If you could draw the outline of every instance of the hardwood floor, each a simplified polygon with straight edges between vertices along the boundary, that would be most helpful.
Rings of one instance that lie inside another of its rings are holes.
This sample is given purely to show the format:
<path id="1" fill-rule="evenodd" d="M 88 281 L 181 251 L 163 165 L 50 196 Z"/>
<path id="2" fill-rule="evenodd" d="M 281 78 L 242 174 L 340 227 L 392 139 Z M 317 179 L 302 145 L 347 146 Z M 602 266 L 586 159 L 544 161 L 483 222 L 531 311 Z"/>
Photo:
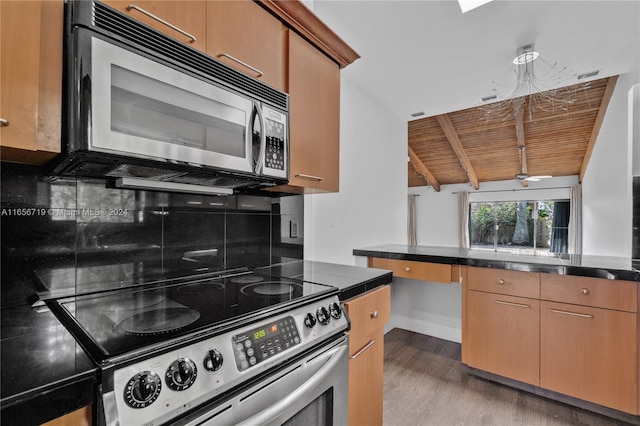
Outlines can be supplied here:
<path id="1" fill-rule="evenodd" d="M 579 425 L 590 426 L 627 425 L 627 423 L 488 381 L 468 374 L 461 363 L 460 344 L 399 329 L 394 329 L 385 335 L 384 380 L 384 426 L 394 426 L 435 425 L 439 426 L 458 425 L 512 425 Z"/>

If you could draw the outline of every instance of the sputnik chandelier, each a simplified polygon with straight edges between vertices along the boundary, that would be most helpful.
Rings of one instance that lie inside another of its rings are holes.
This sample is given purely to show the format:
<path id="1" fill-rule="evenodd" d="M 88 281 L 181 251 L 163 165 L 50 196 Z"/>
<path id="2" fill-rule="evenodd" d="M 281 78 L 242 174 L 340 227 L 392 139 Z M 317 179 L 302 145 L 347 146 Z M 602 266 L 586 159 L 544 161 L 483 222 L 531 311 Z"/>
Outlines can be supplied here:
<path id="1" fill-rule="evenodd" d="M 512 60 L 514 67 L 513 72 L 514 82 L 504 85 L 494 82 L 494 95 L 484 98 L 483 101 L 498 100 L 499 102 L 492 103 L 481 107 L 487 120 L 499 115 L 504 120 L 513 119 L 516 115 L 523 114 L 525 118 L 532 119 L 535 110 L 548 111 L 553 111 L 557 110 L 568 111 L 571 104 L 576 102 L 579 92 L 587 88 L 590 83 L 568 86 L 576 80 L 576 74 L 564 67 L 559 66 L 557 62 L 553 64 L 546 61 L 535 49 L 533 43 L 518 48 L 516 57 Z"/>

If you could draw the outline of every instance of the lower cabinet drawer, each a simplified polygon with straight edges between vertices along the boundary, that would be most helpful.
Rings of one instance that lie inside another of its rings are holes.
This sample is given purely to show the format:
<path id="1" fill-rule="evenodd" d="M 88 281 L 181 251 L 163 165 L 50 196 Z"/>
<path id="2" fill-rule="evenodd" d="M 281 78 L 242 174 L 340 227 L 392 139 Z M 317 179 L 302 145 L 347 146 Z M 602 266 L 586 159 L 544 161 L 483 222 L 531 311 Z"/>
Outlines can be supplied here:
<path id="1" fill-rule="evenodd" d="M 468 267 L 467 270 L 468 289 L 475 290 L 531 298 L 539 298 L 540 294 L 540 274 L 536 273 L 476 267 Z"/>
<path id="2" fill-rule="evenodd" d="M 369 258 L 369 266 L 373 268 L 385 269 L 393 271 L 393 275 L 397 277 L 415 279 L 450 284 L 452 281 L 452 265 L 448 264 L 440 264 L 434 263 L 381 258 Z"/>
<path id="3" fill-rule="evenodd" d="M 638 295 L 638 283 L 629 281 L 573 276 L 542 274 L 541 279 L 541 298 L 545 300 L 617 310 L 637 313 Z"/>

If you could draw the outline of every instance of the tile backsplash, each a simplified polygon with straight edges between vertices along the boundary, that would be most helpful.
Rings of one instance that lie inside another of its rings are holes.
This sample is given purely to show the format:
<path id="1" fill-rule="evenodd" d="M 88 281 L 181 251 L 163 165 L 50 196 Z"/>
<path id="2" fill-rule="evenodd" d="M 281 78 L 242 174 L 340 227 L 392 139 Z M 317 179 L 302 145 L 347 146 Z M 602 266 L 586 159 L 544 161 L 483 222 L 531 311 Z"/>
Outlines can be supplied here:
<path id="1" fill-rule="evenodd" d="M 49 182 L 39 168 L 2 163 L 0 183 L 1 191 L 0 205 L 1 271 L 2 306 L 24 304 L 37 291 L 44 291 L 43 283 L 51 289 L 69 289 L 82 292 L 115 285 L 122 286 L 152 278 L 264 266 L 292 259 L 303 259 L 303 196 L 275 197 L 254 195 L 208 196 L 108 188 L 103 181 L 79 178 Z"/>

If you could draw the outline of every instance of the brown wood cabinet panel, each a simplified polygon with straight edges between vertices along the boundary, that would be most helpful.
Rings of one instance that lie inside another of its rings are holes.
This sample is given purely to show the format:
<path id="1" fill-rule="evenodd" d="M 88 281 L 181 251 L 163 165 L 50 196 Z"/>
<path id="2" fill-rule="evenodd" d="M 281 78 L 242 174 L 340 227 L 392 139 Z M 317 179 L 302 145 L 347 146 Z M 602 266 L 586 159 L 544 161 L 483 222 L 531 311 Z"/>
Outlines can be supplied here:
<path id="1" fill-rule="evenodd" d="M 392 270 L 394 276 L 398 277 L 430 281 L 448 284 L 452 283 L 452 265 L 446 264 L 441 264 L 425 262 L 400 260 L 396 259 L 376 258 L 369 258 L 369 266 L 375 268 Z"/>
<path id="2" fill-rule="evenodd" d="M 637 414 L 638 406 L 638 389 L 637 319 L 635 314 L 624 312 L 543 301 L 541 305 L 540 338 L 540 383 L 541 387 L 633 414 Z"/>
<path id="3" fill-rule="evenodd" d="M 285 91 L 286 87 L 286 27 L 277 19 L 256 3 L 252 1 L 214 1 L 207 1 L 207 53 L 225 63 L 280 90 Z M 237 59 L 237 61 L 225 56 L 225 54 Z"/>
<path id="4" fill-rule="evenodd" d="M 390 319 L 390 286 L 382 286 L 344 303 L 351 322 L 350 343 L 350 355 L 354 355 L 356 351 L 368 344 L 370 334 L 379 329 Z"/>
<path id="5" fill-rule="evenodd" d="M 90 426 L 92 423 L 92 410 L 91 406 L 87 406 L 63 416 L 43 424 L 42 426 Z"/>
<path id="6" fill-rule="evenodd" d="M 349 384 L 350 382 L 348 421 L 349 426 L 381 426 L 383 417 L 383 387 L 384 337 L 383 328 L 380 328 L 369 336 L 373 344 L 358 355 L 349 359 Z M 365 348 L 356 349 L 356 355 L 358 350 Z"/>
<path id="7" fill-rule="evenodd" d="M 61 101 L 62 81 L 62 51 L 63 1 L 0 2 L 1 38 L 0 117 L 7 121 L 0 125 L 1 160 L 34 164 L 44 164 L 60 152 Z"/>
<path id="8" fill-rule="evenodd" d="M 207 24 L 206 1 L 193 1 L 189 0 L 181 1 L 143 0 L 128 1 L 112 0 L 103 0 L 103 2 L 139 21 L 166 34 L 171 37 L 206 53 L 206 38 Z M 173 26 L 183 31 L 179 31 L 139 10 L 141 9 Z M 129 6 L 138 7 L 127 10 Z M 190 37 L 194 37 L 195 41 Z"/>
<path id="9" fill-rule="evenodd" d="M 466 300 L 466 330 L 463 342 L 463 362 L 472 367 L 534 385 L 539 384 L 539 304 L 538 300 L 468 290 Z"/>
<path id="10" fill-rule="evenodd" d="M 344 303 L 351 322 L 349 349 L 349 425 L 365 425 L 369 426 L 382 425 L 383 411 L 383 372 L 384 350 L 384 324 L 390 319 L 390 286 L 382 286 Z"/>
<path id="11" fill-rule="evenodd" d="M 580 305 L 612 309 L 630 312 L 637 312 L 637 302 L 638 298 L 637 283 L 628 281 L 613 280 L 585 277 L 541 274 L 541 299 Z"/>
<path id="12" fill-rule="evenodd" d="M 338 65 L 294 32 L 288 30 L 288 92 L 290 96 L 290 180 L 289 185 L 277 188 L 285 191 L 310 193 L 317 192 L 339 192 L 340 86 L 340 71 Z"/>
<path id="13" fill-rule="evenodd" d="M 469 289 L 488 292 L 532 298 L 539 298 L 540 294 L 540 274 L 536 273 L 515 271 L 496 269 L 473 267 L 468 267 L 468 273 Z"/>

